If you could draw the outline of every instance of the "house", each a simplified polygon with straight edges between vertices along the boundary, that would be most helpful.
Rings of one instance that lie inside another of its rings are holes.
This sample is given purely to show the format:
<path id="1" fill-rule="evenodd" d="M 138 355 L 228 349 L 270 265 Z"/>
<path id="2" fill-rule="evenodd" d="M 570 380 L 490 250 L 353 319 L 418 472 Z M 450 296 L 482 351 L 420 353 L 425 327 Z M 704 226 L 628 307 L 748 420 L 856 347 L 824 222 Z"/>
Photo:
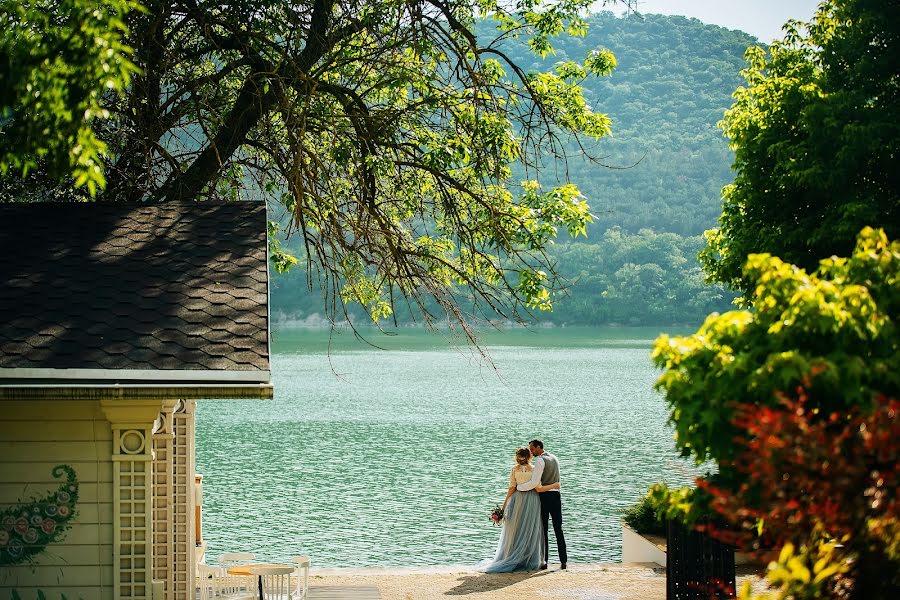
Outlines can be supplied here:
<path id="1" fill-rule="evenodd" d="M 186 599 L 194 596 L 194 565 L 197 540 L 194 505 L 194 410 L 197 400 L 271 397 L 268 298 L 266 212 L 264 203 L 184 204 L 77 204 L 39 203 L 0 205 L 0 555 L 0 598 L 8 598 L 15 589 L 27 600 L 42 590 L 48 599 L 110 600 L 123 598 Z"/>

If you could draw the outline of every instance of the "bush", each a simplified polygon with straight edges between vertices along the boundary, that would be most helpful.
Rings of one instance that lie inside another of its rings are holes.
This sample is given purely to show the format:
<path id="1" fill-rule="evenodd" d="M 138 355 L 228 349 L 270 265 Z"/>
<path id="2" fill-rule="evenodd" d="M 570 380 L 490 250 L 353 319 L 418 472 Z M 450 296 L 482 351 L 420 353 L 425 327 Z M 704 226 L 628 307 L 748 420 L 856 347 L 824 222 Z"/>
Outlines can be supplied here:
<path id="1" fill-rule="evenodd" d="M 667 369 L 656 385 L 666 393 L 679 450 L 698 461 L 715 460 L 720 470 L 715 480 L 699 479 L 697 489 L 668 490 L 655 485 L 650 495 L 663 516 L 690 522 L 698 515 L 698 503 L 712 508 L 729 529 L 709 532 L 746 550 L 768 545 L 781 552 L 770 565 L 769 582 L 778 593 L 755 598 L 873 600 L 900 598 L 900 443 L 900 326 L 900 242 L 890 242 L 884 231 L 865 228 L 851 257 L 824 259 L 813 274 L 768 254 L 750 255 L 743 270 L 753 285 L 752 310 L 710 316 L 698 333 L 690 337 L 658 339 L 653 353 L 656 364 Z M 740 598 L 753 596 L 747 589 Z"/>
<path id="2" fill-rule="evenodd" d="M 872 411 L 877 395 L 900 398 L 900 329 L 900 242 L 889 242 L 884 231 L 866 228 L 860 236 L 852 257 L 824 259 L 813 274 L 765 253 L 748 257 L 744 273 L 755 283 L 751 309 L 710 316 L 695 335 L 687 337 L 662 336 L 656 341 L 652 359 L 665 370 L 656 387 L 665 392 L 676 434 L 676 444 L 684 456 L 692 456 L 699 462 L 734 458 L 737 449 L 733 441 L 744 432 L 734 424 L 740 403 L 774 407 L 780 405 L 779 393 L 793 394 L 799 385 L 805 387 L 813 409 L 829 414 L 855 408 Z"/>
<path id="3" fill-rule="evenodd" d="M 636 503 L 629 507 L 622 510 L 622 519 L 624 523 L 636 532 L 640 534 L 662 535 L 666 534 L 665 524 L 659 517 L 654 505 L 649 496 L 644 494 Z"/>

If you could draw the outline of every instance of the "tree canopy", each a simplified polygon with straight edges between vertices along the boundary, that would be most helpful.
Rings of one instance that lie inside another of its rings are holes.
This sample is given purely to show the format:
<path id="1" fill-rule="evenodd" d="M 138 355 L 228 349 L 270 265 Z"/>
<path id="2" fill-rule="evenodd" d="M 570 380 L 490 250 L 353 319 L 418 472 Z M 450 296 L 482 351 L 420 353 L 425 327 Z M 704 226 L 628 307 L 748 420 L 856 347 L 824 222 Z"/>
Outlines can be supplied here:
<path id="1" fill-rule="evenodd" d="M 102 145 L 92 157 L 106 174 L 95 197 L 110 201 L 176 201 L 264 199 L 286 205 L 312 268 L 307 272 L 322 283 L 335 314 L 349 300 L 361 303 L 374 317 L 389 314 L 395 301 L 423 306 L 421 299 L 432 296 L 453 321 L 463 322 L 455 285 L 461 284 L 489 310 L 513 316 L 523 309 L 549 308 L 552 275 L 543 252 L 561 227 L 572 235 L 583 234 L 591 216 L 580 192 L 563 177 L 538 175 L 548 160 L 567 159 L 562 143 L 569 136 L 595 139 L 610 133 L 610 119 L 587 104 L 580 84 L 589 76 L 609 74 L 616 62 L 611 52 L 598 47 L 543 72 L 525 68 L 503 52 L 502 41 L 519 36 L 536 56 L 551 54 L 556 36 L 583 34 L 588 0 L 527 0 L 511 6 L 489 0 L 473 3 L 449 0 L 261 2 L 185 0 L 152 0 L 124 15 L 125 4 L 107 4 L 116 39 L 138 71 L 119 59 L 131 80 L 100 96 L 101 119 L 71 116 L 76 128 L 86 124 Z M 86 198 L 94 191 L 82 177 L 53 184 L 55 154 L 44 144 L 50 129 L 40 121 L 79 107 L 28 103 L 59 83 L 62 72 L 46 81 L 26 82 L 5 100 L 3 135 L 24 131 L 26 143 L 10 166 L 38 165 L 24 185 L 7 175 L 3 180 L 6 199 Z M 17 53 L 32 33 L 35 40 L 45 39 L 58 22 L 39 16 L 64 14 L 72 0 L 35 0 L 16 15 L 26 25 L 4 38 Z M 473 30 L 481 16 L 493 22 L 493 37 L 479 41 Z M 526 182 L 512 181 L 510 165 L 516 161 L 526 168 Z M 73 76 L 72 83 L 93 91 L 91 77 Z M 278 267 L 293 259 L 273 248 Z M 73 28 L 81 36 L 93 14 Z M 92 57 L 78 56 L 81 61 L 94 66 Z"/>
<path id="2" fill-rule="evenodd" d="M 657 384 L 673 408 L 677 447 L 700 462 L 710 459 L 731 458 L 738 430 L 734 428 L 735 401 L 767 405 L 778 403 L 777 392 L 792 393 L 798 385 L 804 386 L 820 410 L 827 413 L 855 406 L 869 409 L 877 392 L 893 398 L 900 397 L 900 376 L 894 366 L 900 363 L 900 332 L 896 323 L 900 312 L 900 241 L 889 242 L 883 230 L 864 229 L 851 257 L 824 259 L 818 269 L 812 273 L 768 254 L 750 255 L 743 273 L 754 285 L 751 310 L 742 310 L 710 316 L 694 337 L 659 337 L 654 348 L 654 361 L 666 371 Z"/>
<path id="3" fill-rule="evenodd" d="M 680 17 L 629 14 L 622 18 L 605 11 L 585 16 L 586 35 L 561 35 L 552 39 L 553 53 L 534 53 L 526 31 L 497 32 L 497 20 L 475 20 L 472 29 L 481 47 L 495 46 L 525 73 L 558 72 L 589 56 L 609 58 L 596 50 L 609 47 L 620 66 L 608 77 L 588 77 L 579 84 L 587 105 L 603 107 L 615 125 L 615 136 L 580 140 L 602 162 L 626 169 L 611 169 L 581 158 L 580 143 L 560 137 L 555 150 L 567 160 L 545 163 L 550 169 L 541 176 L 517 160 L 510 164 L 511 175 L 502 185 L 520 197 L 519 181 L 549 178 L 551 188 L 567 180 L 583 192 L 591 207 L 592 221 L 585 220 L 589 246 L 544 245 L 548 257 L 534 256 L 551 284 L 555 264 L 568 291 L 549 297 L 555 311 L 538 311 L 539 319 L 562 323 L 607 323 L 650 324 L 699 322 L 709 311 L 727 309 L 730 296 L 717 286 L 705 287 L 693 256 L 702 245 L 698 235 L 711 226 L 720 210 L 719 190 L 730 180 L 731 151 L 715 127 L 738 84 L 743 52 L 753 40 L 749 35 Z M 115 173 L 127 160 L 114 152 L 132 152 L 139 145 L 151 154 L 149 160 L 131 158 L 129 182 L 148 188 L 142 199 L 158 200 L 154 189 L 167 168 L 165 153 L 177 159 L 183 171 L 199 153 L 215 125 L 186 118 L 156 139 L 141 143 L 131 137 L 146 139 L 156 108 L 140 99 L 140 90 L 117 84 L 126 95 L 105 94 L 103 112 L 83 123 L 87 132 L 111 143 L 99 166 L 108 168 L 110 187 L 96 194 L 102 200 L 128 199 L 121 191 L 121 175 Z M 308 260 L 303 235 L 292 235 L 285 243 L 283 230 L 276 234 L 287 253 L 272 252 L 277 265 L 288 266 L 292 254 L 300 260 L 288 273 L 273 277 L 272 309 L 292 319 L 343 311 L 336 275 L 328 278 L 315 256 Z M 261 154 L 258 146 L 245 144 L 222 166 L 219 186 L 200 195 L 204 198 L 268 198 L 274 220 L 287 208 L 297 210 L 279 173 L 262 184 L 253 175 Z M 73 179 L 59 184 L 46 175 L 58 175 L 46 154 L 23 181 L 11 176 L 0 179 L 0 201 L 90 198 L 87 188 L 73 189 Z M 167 82 L 182 51 L 166 41 L 159 56 L 145 48 L 143 55 L 152 54 L 161 75 L 160 93 L 168 99 L 176 92 Z M 129 32 L 148 27 L 146 13 L 128 19 L 129 28 L 115 30 L 120 44 L 117 61 L 129 58 L 128 46 L 143 38 Z M 194 102 L 203 116 L 213 109 L 203 107 L 215 79 L 201 79 L 197 92 L 168 103 Z M 239 80 L 238 74 L 222 74 L 215 57 L 205 67 L 225 84 Z M 401 321 L 417 317 L 420 311 L 397 302 L 393 312 Z M 415 226 L 434 230 L 435 218 L 426 214 Z M 316 236 L 322 240 L 340 227 L 336 221 Z M 7 142 L 44 138 L 34 135 L 1 138 Z M 426 301 L 428 312 L 443 312 L 438 301 Z M 355 206 L 322 203 L 322 210 Z M 44 3 L 46 15 L 61 3 Z M 332 292 L 323 312 L 322 292 Z M 160 28 L 156 36 L 165 42 L 167 28 Z M 147 59 L 132 56 L 146 71 Z M 167 12 L 173 20 L 180 14 L 172 7 Z M 107 15 L 128 14 L 108 8 Z M 376 302 L 365 310 L 386 308 Z M 278 225 L 291 226 L 290 215 Z M 135 81 L 145 87 L 146 74 Z M 510 272 L 510 280 L 517 285 L 518 276 Z M 359 321 L 366 317 L 350 309 Z M 20 110 L 19 115 L 43 114 Z M 39 18 L 32 31 L 43 26 Z"/>
<path id="4" fill-rule="evenodd" d="M 767 49 L 753 47 L 747 52 L 746 85 L 735 92 L 735 102 L 721 123 L 735 153 L 735 182 L 724 189 L 724 202 L 719 229 L 711 232 L 702 259 L 710 278 L 749 294 L 751 282 L 740 270 L 748 254 L 767 251 L 804 268 L 813 269 L 820 258 L 847 254 L 852 248 L 855 234 L 865 226 L 883 227 L 892 237 L 900 234 L 900 79 L 896 76 L 900 65 L 900 4 L 895 0 L 828 0 L 822 3 L 811 23 L 789 22 L 787 36 Z"/>
<path id="5" fill-rule="evenodd" d="M 108 149 L 92 126 L 109 115 L 103 97 L 104 92 L 125 90 L 136 67 L 129 59 L 131 51 L 122 42 L 128 31 L 123 19 L 133 4 L 128 0 L 62 0 L 55 2 L 40 0 L 0 0 L 0 175 L 5 175 L 11 170 L 25 175 L 39 166 L 52 177 L 72 176 L 77 186 L 86 186 L 91 193 L 104 184 L 103 157 Z"/>
<path id="6" fill-rule="evenodd" d="M 769 49 L 748 49 L 747 87 L 739 88 L 722 124 L 735 152 L 736 182 L 725 188 L 720 230 L 708 232 L 708 246 L 700 256 L 710 277 L 742 291 L 749 310 L 712 315 L 694 336 L 658 338 L 652 357 L 665 370 L 656 387 L 666 393 L 679 449 L 699 462 L 713 461 L 719 472 L 698 479 L 696 489 L 652 486 L 650 495 L 662 515 L 691 523 L 720 539 L 770 559 L 768 577 L 775 593 L 754 596 L 748 585 L 740 598 L 893 598 L 898 594 L 898 547 L 897 458 L 898 338 L 900 244 L 888 240 L 898 234 L 898 59 L 896 2 L 824 1 L 811 24 L 789 23 L 786 38 Z"/>
<path id="7" fill-rule="evenodd" d="M 695 256 L 703 246 L 702 232 L 713 226 L 721 210 L 721 188 L 733 178 L 730 165 L 734 158 L 716 124 L 731 103 L 731 94 L 739 84 L 744 52 L 755 39 L 747 34 L 677 16 L 634 14 L 618 17 L 608 11 L 586 16 L 588 27 L 585 37 L 565 36 L 554 41 L 555 54 L 535 57 L 524 40 L 504 40 L 503 52 L 531 71 L 547 70 L 599 47 L 607 47 L 615 54 L 618 65 L 609 77 L 587 79 L 581 86 L 590 105 L 602 106 L 613 122 L 613 135 L 599 139 L 590 150 L 603 162 L 620 168 L 609 168 L 576 159 L 570 160 L 567 176 L 584 193 L 595 219 L 587 226 L 588 235 L 571 241 L 560 240 L 547 251 L 567 289 L 553 299 L 554 310 L 535 314 L 541 322 L 596 325 L 605 324 L 649 325 L 700 324 L 709 312 L 729 310 L 733 295 L 716 285 L 706 285 Z M 302 249 L 293 238 L 285 246 L 302 261 L 287 273 L 273 277 L 272 310 L 283 320 L 316 320 L 322 316 L 320 289 L 307 290 Z M 475 28 L 486 41 L 493 32 L 490 22 Z M 398 306 L 397 319 L 407 322 L 415 316 Z M 513 182 L 525 178 L 524 168 L 513 165 Z M 578 154 L 578 145 L 568 144 L 567 154 Z"/>

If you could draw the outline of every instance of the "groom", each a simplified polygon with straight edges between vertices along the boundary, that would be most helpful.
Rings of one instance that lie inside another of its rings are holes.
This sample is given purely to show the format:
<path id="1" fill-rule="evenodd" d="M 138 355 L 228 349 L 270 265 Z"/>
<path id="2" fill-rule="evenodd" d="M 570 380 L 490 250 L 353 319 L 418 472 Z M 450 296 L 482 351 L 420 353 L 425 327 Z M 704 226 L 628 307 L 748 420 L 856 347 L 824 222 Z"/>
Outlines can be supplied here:
<path id="1" fill-rule="evenodd" d="M 558 553 L 562 569 L 567 569 L 567 551 L 562 526 L 561 500 L 560 491 L 554 489 L 539 494 L 541 505 L 541 516 L 543 528 L 543 548 L 541 569 L 546 569 L 549 552 L 548 527 L 548 515 L 552 520 L 557 543 Z M 535 457 L 533 464 L 533 473 L 530 481 L 517 486 L 518 491 L 529 491 L 540 485 L 548 485 L 559 482 L 559 463 L 555 456 L 544 450 L 543 443 L 541 439 L 534 439 L 529 442 L 529 448 Z"/>

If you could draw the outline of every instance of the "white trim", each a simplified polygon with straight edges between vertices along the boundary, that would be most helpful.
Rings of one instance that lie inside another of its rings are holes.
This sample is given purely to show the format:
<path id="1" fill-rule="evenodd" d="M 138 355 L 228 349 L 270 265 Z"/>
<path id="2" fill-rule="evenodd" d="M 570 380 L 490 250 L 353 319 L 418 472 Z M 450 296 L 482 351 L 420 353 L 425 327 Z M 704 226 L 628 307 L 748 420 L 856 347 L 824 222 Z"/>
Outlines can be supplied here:
<path id="1" fill-rule="evenodd" d="M 269 240 L 268 235 L 268 227 L 269 223 L 268 216 L 268 202 L 266 198 L 263 200 L 264 210 L 264 229 L 265 263 L 266 307 L 266 334 L 267 356 L 271 358 L 272 354 L 271 342 L 272 340 L 271 321 L 271 297 L 270 274 L 269 270 L 270 266 Z"/>
<path id="2" fill-rule="evenodd" d="M 149 383 L 143 384 L 110 382 L 112 383 L 38 383 L 20 384 L 0 383 L 0 389 L 83 389 L 106 390 L 153 389 L 168 389 L 172 388 L 181 389 L 234 389 L 238 390 L 249 389 L 273 389 L 273 385 L 269 382 L 249 383 L 233 383 L 229 382 L 179 385 L 175 382 L 162 381 L 157 383 Z"/>
<path id="3" fill-rule="evenodd" d="M 182 383 L 221 382 L 271 383 L 271 371 L 267 370 L 178 370 L 150 369 L 65 369 L 43 368 L 0 368 L 0 386 L 4 379 L 12 379 L 25 380 L 29 379 L 78 381 L 83 380 L 96 380 L 112 382 L 127 381 L 177 382 Z"/>
<path id="4" fill-rule="evenodd" d="M 153 399 L 165 398 L 190 399 L 245 398 L 252 399 L 269 399 L 273 397 L 273 387 L 271 383 L 250 383 L 168 384 L 164 383 L 152 384 L 128 384 L 86 383 L 74 384 L 61 382 L 56 384 L 39 383 L 27 384 L 0 384 L 0 405 L 7 400 L 40 400 L 57 399 L 98 400 Z"/>

